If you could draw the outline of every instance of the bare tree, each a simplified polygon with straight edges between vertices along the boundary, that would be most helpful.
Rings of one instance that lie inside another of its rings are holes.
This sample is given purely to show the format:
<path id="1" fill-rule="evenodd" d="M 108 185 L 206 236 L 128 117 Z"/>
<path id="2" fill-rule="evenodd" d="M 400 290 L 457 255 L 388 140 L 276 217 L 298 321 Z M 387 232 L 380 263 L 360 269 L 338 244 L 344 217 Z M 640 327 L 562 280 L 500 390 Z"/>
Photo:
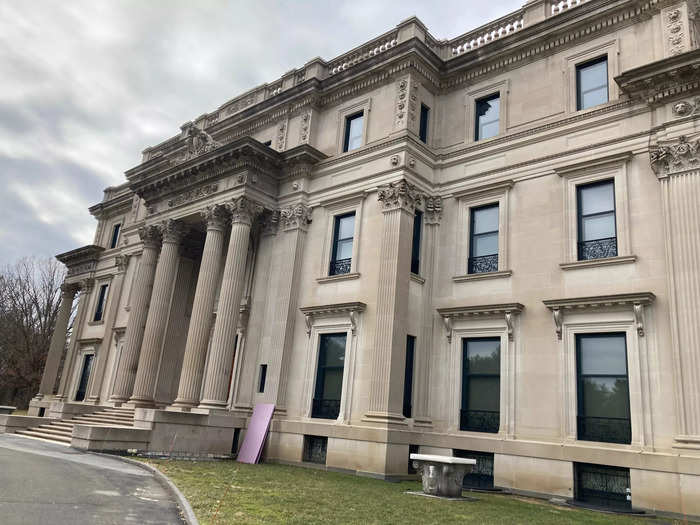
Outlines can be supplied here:
<path id="1" fill-rule="evenodd" d="M 34 393 L 38 391 L 49 346 L 59 307 L 61 294 L 60 288 L 66 272 L 59 263 L 53 259 L 23 258 L 13 265 L 9 265 L 0 271 L 0 402 L 25 408 Z"/>

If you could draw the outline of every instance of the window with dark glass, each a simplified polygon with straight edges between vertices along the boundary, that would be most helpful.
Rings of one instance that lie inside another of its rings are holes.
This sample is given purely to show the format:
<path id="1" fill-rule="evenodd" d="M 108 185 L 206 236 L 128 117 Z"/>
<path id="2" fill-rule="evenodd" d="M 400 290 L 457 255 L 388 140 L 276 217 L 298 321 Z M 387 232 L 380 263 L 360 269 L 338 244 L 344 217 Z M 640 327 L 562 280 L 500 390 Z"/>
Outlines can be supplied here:
<path id="1" fill-rule="evenodd" d="M 471 338 L 463 339 L 462 362 L 462 393 L 460 417 L 460 430 L 497 433 L 499 429 L 500 409 L 500 338 Z"/>
<path id="2" fill-rule="evenodd" d="M 110 242 L 110 248 L 115 248 L 117 245 L 119 238 L 121 224 L 118 223 L 113 226 L 112 234 Z"/>
<path id="3" fill-rule="evenodd" d="M 93 321 L 97 322 L 102 320 L 104 312 L 104 307 L 108 285 L 105 284 L 100 286 L 97 303 L 94 316 Z"/>
<path id="4" fill-rule="evenodd" d="M 429 115 L 430 109 L 422 103 L 421 105 L 420 119 L 419 130 L 419 137 L 422 142 L 427 143 L 428 129 Z"/>
<path id="5" fill-rule="evenodd" d="M 576 334 L 577 368 L 577 396 L 578 400 L 577 435 L 580 440 L 629 444 L 631 440 L 628 373 L 627 367 L 626 340 L 624 333 L 606 333 L 602 334 Z"/>
<path id="6" fill-rule="evenodd" d="M 403 412 L 404 417 L 408 418 L 412 418 L 412 399 L 413 383 L 414 361 L 415 342 L 416 340 L 415 336 L 408 335 L 407 338 L 404 383 Z"/>
<path id="7" fill-rule="evenodd" d="M 351 268 L 354 230 L 355 216 L 355 211 L 347 214 L 336 216 L 334 222 L 334 226 L 333 241 L 329 275 L 337 275 L 350 273 Z"/>
<path id="8" fill-rule="evenodd" d="M 607 102 L 609 97 L 608 90 L 608 70 L 607 55 L 576 66 L 577 96 L 577 110 L 583 110 Z"/>
<path id="9" fill-rule="evenodd" d="M 336 334 L 321 334 L 319 344 L 319 353 L 314 396 L 312 410 L 312 417 L 316 418 L 335 419 L 339 416 L 343 376 L 346 339 L 346 333 L 338 333 Z"/>
<path id="10" fill-rule="evenodd" d="M 259 383 L 258 393 L 263 393 L 265 389 L 266 380 L 267 364 L 261 364 L 260 366 Z"/>
<path id="11" fill-rule="evenodd" d="M 463 479 L 462 485 L 464 489 L 494 490 L 494 454 L 492 453 L 457 449 L 453 449 L 453 457 L 473 459 L 477 461 L 470 473 L 466 474 Z"/>
<path id="12" fill-rule="evenodd" d="M 94 359 L 94 354 L 86 354 L 84 357 L 83 365 L 75 397 L 75 401 L 82 401 L 85 399 L 89 378 L 91 371 L 92 364 Z"/>
<path id="13" fill-rule="evenodd" d="M 586 260 L 613 257 L 617 256 L 617 246 L 614 184 L 612 180 L 577 186 L 578 230 L 578 260 Z"/>
<path id="14" fill-rule="evenodd" d="M 423 214 L 420 210 L 416 210 L 414 216 L 411 261 L 411 272 L 415 274 L 419 274 L 420 266 L 421 234 L 422 224 L 422 218 Z"/>
<path id="15" fill-rule="evenodd" d="M 493 137 L 498 135 L 500 127 L 499 121 L 500 103 L 500 95 L 496 94 L 491 96 L 477 100 L 475 104 L 476 108 L 475 129 L 475 140 L 477 141 Z"/>
<path id="16" fill-rule="evenodd" d="M 308 462 L 322 464 L 326 463 L 327 448 L 328 442 L 328 437 L 324 436 L 317 436 L 305 435 L 304 438 L 303 461 Z"/>
<path id="17" fill-rule="evenodd" d="M 575 478 L 574 491 L 575 502 L 594 507 L 605 507 L 625 510 L 631 508 L 630 473 L 629 468 L 580 463 L 574 463 L 574 474 Z"/>
<path id="18" fill-rule="evenodd" d="M 470 228 L 468 273 L 472 274 L 498 271 L 499 204 L 492 204 L 471 209 L 470 216 Z"/>
<path id="19" fill-rule="evenodd" d="M 353 115 L 346 117 L 345 124 L 343 148 L 343 152 L 347 152 L 359 148 L 362 144 L 363 122 L 363 112 L 360 112 Z"/>

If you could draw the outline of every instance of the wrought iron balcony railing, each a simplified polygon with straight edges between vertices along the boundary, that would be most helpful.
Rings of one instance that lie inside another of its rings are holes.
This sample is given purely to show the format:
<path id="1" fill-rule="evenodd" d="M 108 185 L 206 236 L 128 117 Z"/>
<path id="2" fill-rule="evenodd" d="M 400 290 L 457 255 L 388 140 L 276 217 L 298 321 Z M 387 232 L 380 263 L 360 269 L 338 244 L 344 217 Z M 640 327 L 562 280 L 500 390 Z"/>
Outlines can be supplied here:
<path id="1" fill-rule="evenodd" d="M 351 269 L 351 258 L 344 259 L 331 261 L 329 275 L 340 275 L 350 273 Z"/>
<path id="2" fill-rule="evenodd" d="M 468 274 L 494 272 L 498 271 L 498 253 L 493 255 L 491 255 L 476 257 L 470 257 L 468 260 Z"/>
<path id="3" fill-rule="evenodd" d="M 617 238 L 616 237 L 578 242 L 578 260 L 587 260 L 616 257 L 618 253 L 617 248 Z"/>
<path id="4" fill-rule="evenodd" d="M 612 418 L 600 417 L 578 416 L 577 434 L 579 440 L 627 444 L 631 444 L 631 426 L 630 419 L 626 418 Z"/>
<path id="5" fill-rule="evenodd" d="M 499 429 L 500 411 L 468 410 L 460 410 L 460 430 L 480 432 L 497 433 Z"/>
<path id="6" fill-rule="evenodd" d="M 340 400 L 322 399 L 318 399 L 314 398 L 312 405 L 312 418 L 334 419 L 338 418 L 340 407 Z"/>

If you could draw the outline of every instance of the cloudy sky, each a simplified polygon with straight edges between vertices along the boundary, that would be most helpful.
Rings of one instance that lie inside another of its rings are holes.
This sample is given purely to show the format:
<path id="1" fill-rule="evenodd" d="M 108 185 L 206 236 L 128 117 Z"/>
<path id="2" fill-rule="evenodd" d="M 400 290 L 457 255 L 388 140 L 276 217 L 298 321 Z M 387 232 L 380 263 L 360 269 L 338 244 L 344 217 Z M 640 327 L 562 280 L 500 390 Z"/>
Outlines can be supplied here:
<path id="1" fill-rule="evenodd" d="M 356 0 L 349 2 L 322 0 L 137 1 L 121 0 L 0 0 L 0 266 L 27 255 L 49 256 L 91 243 L 96 223 L 86 209 L 102 199 L 102 188 L 125 181 L 123 172 L 139 162 L 141 149 L 175 135 L 180 125 L 252 87 L 273 80 L 316 55 L 328 60 L 386 31 L 413 14 L 417 15 L 437 38 L 452 38 L 518 8 L 525 0 L 455 1 L 434 2 L 423 0 Z"/>

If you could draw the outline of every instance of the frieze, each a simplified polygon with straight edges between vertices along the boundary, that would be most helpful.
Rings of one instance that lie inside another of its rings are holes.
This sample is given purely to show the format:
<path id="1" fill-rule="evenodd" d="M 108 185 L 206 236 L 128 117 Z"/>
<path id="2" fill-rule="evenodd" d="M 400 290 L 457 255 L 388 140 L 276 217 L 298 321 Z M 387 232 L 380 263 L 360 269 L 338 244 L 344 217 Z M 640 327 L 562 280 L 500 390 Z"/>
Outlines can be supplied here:
<path id="1" fill-rule="evenodd" d="M 650 160 L 652 169 L 659 178 L 693 169 L 700 169 L 700 136 L 690 140 L 685 136 L 680 136 L 677 140 L 660 142 L 650 148 Z"/>
<path id="2" fill-rule="evenodd" d="M 301 120 L 299 140 L 299 144 L 308 144 L 309 140 L 310 133 L 310 129 L 312 117 L 312 111 L 310 110 L 301 115 Z"/>
<path id="3" fill-rule="evenodd" d="M 209 134 L 192 123 L 188 123 L 182 127 L 186 135 L 186 151 L 180 155 L 170 159 L 171 164 L 179 164 L 188 160 L 192 159 L 209 152 L 223 145 L 215 140 Z"/>
<path id="4" fill-rule="evenodd" d="M 287 128 L 288 124 L 287 120 L 283 120 L 285 121 L 280 122 L 277 129 L 276 147 L 277 151 L 284 151 L 286 143 L 287 132 Z"/>
<path id="5" fill-rule="evenodd" d="M 209 196 L 217 192 L 219 188 L 217 184 L 209 184 L 182 193 L 167 201 L 168 208 L 179 206 L 188 202 Z"/>

